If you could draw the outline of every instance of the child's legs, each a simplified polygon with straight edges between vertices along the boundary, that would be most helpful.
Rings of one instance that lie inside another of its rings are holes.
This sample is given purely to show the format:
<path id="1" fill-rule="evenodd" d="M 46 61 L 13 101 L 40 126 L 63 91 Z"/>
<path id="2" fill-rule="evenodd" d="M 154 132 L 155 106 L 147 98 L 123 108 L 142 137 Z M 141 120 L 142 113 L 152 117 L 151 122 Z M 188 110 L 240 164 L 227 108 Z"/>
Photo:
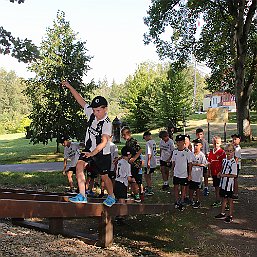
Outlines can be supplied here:
<path id="1" fill-rule="evenodd" d="M 221 213 L 225 213 L 225 209 L 227 204 L 227 198 L 226 197 L 222 197 L 222 204 L 221 209 Z"/>
<path id="2" fill-rule="evenodd" d="M 229 201 L 229 215 L 232 216 L 233 216 L 234 204 L 233 198 L 232 197 L 228 199 Z"/>
<path id="3" fill-rule="evenodd" d="M 208 187 L 208 174 L 207 167 L 203 167 L 203 173 L 204 183 L 204 187 Z"/>
<path id="4" fill-rule="evenodd" d="M 147 187 L 152 187 L 152 183 L 151 174 L 150 173 L 148 174 L 145 173 L 144 176 L 146 183 Z"/>
<path id="5" fill-rule="evenodd" d="M 67 176 L 70 188 L 73 188 L 74 187 L 73 183 L 73 179 L 72 178 L 73 172 L 69 170 L 67 173 Z"/>
<path id="6" fill-rule="evenodd" d="M 194 190 L 193 189 L 189 189 L 189 198 L 192 202 L 193 200 L 193 196 Z"/>
<path id="7" fill-rule="evenodd" d="M 108 175 L 109 174 L 104 174 L 102 175 L 101 173 L 101 178 L 104 183 L 105 187 L 109 196 L 110 194 L 112 197 L 113 193 L 113 185 L 111 180 Z"/>
<path id="8" fill-rule="evenodd" d="M 174 191 L 175 201 L 178 202 L 179 198 L 179 185 L 178 184 L 174 184 Z"/>
<path id="9" fill-rule="evenodd" d="M 221 200 L 220 197 L 219 192 L 219 188 L 217 185 L 215 188 L 215 193 L 216 201 L 220 201 Z"/>
<path id="10" fill-rule="evenodd" d="M 234 194 L 237 195 L 238 195 L 238 177 L 234 178 Z"/>
<path id="11" fill-rule="evenodd" d="M 187 186 L 183 185 L 181 185 L 181 201 L 184 202 L 186 195 Z"/>
<path id="12" fill-rule="evenodd" d="M 169 180 L 169 167 L 163 165 L 162 167 L 161 165 L 161 168 L 162 178 L 164 182 Z"/>
<path id="13" fill-rule="evenodd" d="M 78 160 L 76 167 L 76 175 L 79 189 L 80 195 L 81 193 L 84 197 L 85 195 L 85 181 L 84 168 L 87 164 L 86 162 L 82 160 Z"/>
<path id="14" fill-rule="evenodd" d="M 197 188 L 196 191 L 196 201 L 199 201 L 200 203 L 200 188 Z"/>

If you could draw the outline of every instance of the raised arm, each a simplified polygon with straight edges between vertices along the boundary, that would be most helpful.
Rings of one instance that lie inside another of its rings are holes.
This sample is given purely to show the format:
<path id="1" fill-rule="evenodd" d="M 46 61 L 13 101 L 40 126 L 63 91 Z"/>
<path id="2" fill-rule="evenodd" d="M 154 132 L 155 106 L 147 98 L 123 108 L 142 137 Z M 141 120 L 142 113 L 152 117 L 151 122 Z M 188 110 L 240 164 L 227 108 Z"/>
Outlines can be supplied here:
<path id="1" fill-rule="evenodd" d="M 70 90 L 70 91 L 76 100 L 82 107 L 83 109 L 86 103 L 85 101 L 79 93 L 72 87 L 68 81 L 63 81 L 62 84 L 63 87 L 65 87 Z"/>

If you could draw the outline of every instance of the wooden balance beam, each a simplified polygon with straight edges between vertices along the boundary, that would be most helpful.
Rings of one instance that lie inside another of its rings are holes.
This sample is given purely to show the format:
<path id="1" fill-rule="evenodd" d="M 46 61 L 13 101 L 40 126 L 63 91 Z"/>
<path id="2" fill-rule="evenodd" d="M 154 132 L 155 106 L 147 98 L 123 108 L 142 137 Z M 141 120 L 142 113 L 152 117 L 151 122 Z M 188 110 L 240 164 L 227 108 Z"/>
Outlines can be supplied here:
<path id="1" fill-rule="evenodd" d="M 36 229 L 53 234 L 60 234 L 67 236 L 77 237 L 90 244 L 95 244 L 102 247 L 106 247 L 112 244 L 113 240 L 113 224 L 112 219 L 116 216 L 123 216 L 143 214 L 158 214 L 173 210 L 175 206 L 166 204 L 136 204 L 132 203 L 122 204 L 115 204 L 110 208 L 102 204 L 101 199 L 95 200 L 99 202 L 90 202 L 86 204 L 76 204 L 67 202 L 67 197 L 50 194 L 36 194 L 35 192 L 27 194 L 20 191 L 17 193 L 7 191 L 0 192 L 0 218 L 11 218 L 14 224 Z M 93 217 L 98 219 L 98 238 L 90 236 L 84 233 L 76 233 L 73 231 L 65 232 L 63 224 L 64 219 L 77 218 L 85 218 L 88 217 Z M 48 225 L 24 220 L 30 218 L 47 218 L 49 222 Z"/>

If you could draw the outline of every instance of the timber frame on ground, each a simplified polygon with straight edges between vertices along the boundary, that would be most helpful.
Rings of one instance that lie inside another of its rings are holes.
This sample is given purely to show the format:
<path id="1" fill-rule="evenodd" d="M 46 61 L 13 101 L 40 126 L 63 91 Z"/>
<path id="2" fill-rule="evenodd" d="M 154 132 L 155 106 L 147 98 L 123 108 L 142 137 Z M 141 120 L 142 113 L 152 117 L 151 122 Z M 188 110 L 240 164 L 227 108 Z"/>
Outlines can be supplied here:
<path id="1" fill-rule="evenodd" d="M 0 218 L 11 218 L 13 223 L 17 225 L 36 229 L 53 234 L 59 234 L 70 237 L 77 237 L 90 244 L 94 244 L 103 247 L 107 247 L 111 245 L 113 241 L 113 219 L 117 216 L 126 216 L 142 214 L 158 214 L 173 210 L 174 209 L 173 205 L 167 204 L 137 204 L 127 201 L 126 204 L 115 204 L 110 208 L 103 205 L 103 199 L 89 198 L 89 202 L 86 204 L 76 204 L 68 202 L 68 197 L 73 195 L 68 193 L 66 194 L 28 190 L 10 189 L 0 189 Z M 64 220 L 74 218 L 85 218 L 88 217 L 93 217 L 98 219 L 98 236 L 95 236 L 84 233 L 80 233 L 64 229 Z M 31 218 L 48 218 L 48 225 L 36 222 L 25 220 Z"/>

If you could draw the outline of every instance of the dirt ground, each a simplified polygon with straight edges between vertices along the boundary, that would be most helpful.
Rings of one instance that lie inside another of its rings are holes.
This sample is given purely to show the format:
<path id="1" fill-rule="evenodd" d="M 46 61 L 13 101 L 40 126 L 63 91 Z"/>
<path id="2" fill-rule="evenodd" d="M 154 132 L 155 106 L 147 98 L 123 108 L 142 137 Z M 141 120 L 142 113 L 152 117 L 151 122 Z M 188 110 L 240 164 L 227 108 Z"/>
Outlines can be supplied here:
<path id="1" fill-rule="evenodd" d="M 203 226 L 207 226 L 208 234 L 200 232 L 206 231 L 206 227 L 200 227 L 195 231 L 186 231 L 184 235 L 193 236 L 190 234 L 195 233 L 197 244 L 190 248 L 169 252 L 167 246 L 161 244 L 163 242 L 153 235 L 147 235 L 137 234 L 129 224 L 134 221 L 128 220 L 128 225 L 123 227 L 115 227 L 114 232 L 114 243 L 111 247 L 104 249 L 95 246 L 89 245 L 78 239 L 74 238 L 65 238 L 61 236 L 56 236 L 24 228 L 13 226 L 8 219 L 0 220 L 0 256 L 6 257 L 17 256 L 31 256 L 36 257 L 61 256 L 115 256 L 119 257 L 142 256 L 154 256 L 158 257 L 179 256 L 228 256 L 253 257 L 257 256 L 257 172 L 257 160 L 245 161 L 239 180 L 240 189 L 239 201 L 235 203 L 234 219 L 233 223 L 227 224 L 220 220 L 216 220 L 213 218 L 221 209 L 207 207 L 213 199 L 213 193 L 202 201 L 205 207 L 197 210 L 198 214 L 207 215 L 209 219 L 207 223 L 203 223 Z M 149 224 L 137 223 L 138 230 L 140 230 L 140 224 L 146 228 L 152 224 L 149 219 Z M 183 221 L 183 215 L 187 215 L 186 212 L 180 214 L 176 213 L 172 216 L 181 216 Z M 76 227 L 82 227 L 81 223 L 73 223 L 72 225 Z M 89 229 L 92 221 L 85 221 Z M 168 244 L 173 244 L 172 240 Z M 169 237 L 169 231 L 166 236 Z M 157 241 L 159 240 L 159 248 Z M 150 241 L 147 241 L 149 237 Z"/>

